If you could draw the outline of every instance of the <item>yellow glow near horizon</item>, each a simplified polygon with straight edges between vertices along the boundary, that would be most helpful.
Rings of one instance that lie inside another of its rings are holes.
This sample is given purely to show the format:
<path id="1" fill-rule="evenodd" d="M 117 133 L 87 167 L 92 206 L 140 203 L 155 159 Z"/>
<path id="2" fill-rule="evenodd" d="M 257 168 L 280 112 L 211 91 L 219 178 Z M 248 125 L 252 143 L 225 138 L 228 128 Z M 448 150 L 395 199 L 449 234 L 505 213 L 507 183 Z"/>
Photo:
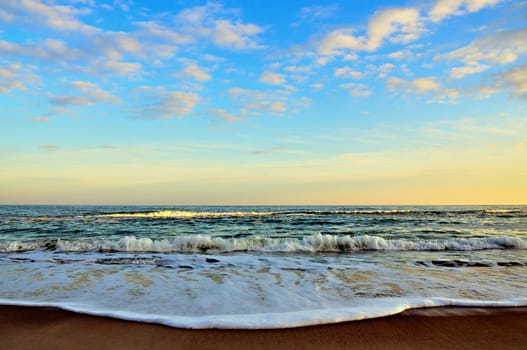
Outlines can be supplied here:
<path id="1" fill-rule="evenodd" d="M 394 151 L 339 155 L 323 159 L 312 159 L 301 162 L 255 162 L 244 164 L 216 160 L 200 161 L 176 159 L 170 162 L 154 159 L 139 163 L 131 159 L 125 160 L 120 153 L 115 158 L 92 155 L 75 163 L 72 159 L 83 158 L 73 152 L 41 154 L 37 157 L 28 155 L 23 161 L 0 174 L 0 203 L 44 204 L 48 203 L 79 204 L 262 204 L 270 205 L 319 204 L 395 205 L 402 204 L 525 204 L 527 200 L 527 166 L 525 150 L 512 147 L 496 151 L 480 150 L 418 150 L 402 153 Z"/>

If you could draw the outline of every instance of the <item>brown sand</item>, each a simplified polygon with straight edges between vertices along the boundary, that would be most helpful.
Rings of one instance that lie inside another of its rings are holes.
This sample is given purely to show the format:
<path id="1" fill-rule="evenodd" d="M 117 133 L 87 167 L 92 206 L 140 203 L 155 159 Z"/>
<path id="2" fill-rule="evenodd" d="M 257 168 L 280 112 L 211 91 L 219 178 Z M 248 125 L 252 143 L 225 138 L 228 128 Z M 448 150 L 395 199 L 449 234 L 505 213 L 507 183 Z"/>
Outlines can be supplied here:
<path id="1" fill-rule="evenodd" d="M 436 313 L 409 312 L 394 316 L 332 325 L 279 330 L 250 331 L 230 330 L 187 330 L 99 317 L 87 316 L 55 309 L 0 306 L 0 349 L 147 349 L 288 349 L 502 349 L 527 349 L 527 309 L 506 309 L 460 315 L 458 310 Z"/>

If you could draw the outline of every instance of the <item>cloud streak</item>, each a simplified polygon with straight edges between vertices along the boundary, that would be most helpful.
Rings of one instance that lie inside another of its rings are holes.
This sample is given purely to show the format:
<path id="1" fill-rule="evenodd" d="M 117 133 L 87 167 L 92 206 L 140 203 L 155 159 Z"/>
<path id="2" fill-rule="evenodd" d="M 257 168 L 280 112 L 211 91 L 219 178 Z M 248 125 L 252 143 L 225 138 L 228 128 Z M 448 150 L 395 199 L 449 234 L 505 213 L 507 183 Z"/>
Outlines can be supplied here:
<path id="1" fill-rule="evenodd" d="M 506 72 L 497 79 L 499 84 L 505 85 L 505 88 L 511 88 L 513 97 L 520 97 L 525 100 L 527 100 L 527 63 L 519 67 L 514 68 Z"/>
<path id="2" fill-rule="evenodd" d="M 143 103 L 137 108 L 132 111 L 136 118 L 169 120 L 183 117 L 191 113 L 200 99 L 199 95 L 194 93 L 178 91 L 167 91 L 162 87 L 154 87 L 146 86 L 141 88 L 138 90 L 141 101 L 150 101 L 147 103 Z"/>
<path id="3" fill-rule="evenodd" d="M 28 26 L 49 28 L 56 31 L 76 32 L 82 34 L 94 34 L 101 31 L 97 28 L 83 23 L 78 17 L 90 14 L 91 10 L 85 7 L 78 8 L 73 6 L 49 4 L 36 0 L 4 0 L 0 5 L 0 9 L 2 13 L 1 19 L 8 24 L 18 23 L 23 24 Z"/>
<path id="4" fill-rule="evenodd" d="M 92 106 L 101 103 L 107 103 L 116 104 L 121 102 L 120 98 L 102 89 L 98 88 L 96 84 L 90 82 L 80 81 L 75 81 L 70 83 L 71 90 L 76 90 L 78 93 L 74 95 L 49 95 L 48 99 L 51 104 L 61 106 Z"/>
<path id="5" fill-rule="evenodd" d="M 259 81 L 268 84 L 276 85 L 280 85 L 285 83 L 285 79 L 283 75 L 281 74 L 276 73 L 272 72 L 264 72 L 260 77 Z"/>
<path id="6" fill-rule="evenodd" d="M 461 61 L 469 65 L 478 66 L 483 62 L 499 64 L 508 64 L 516 61 L 519 56 L 527 52 L 527 28 L 522 29 L 506 30 L 502 31 L 476 39 L 468 45 L 450 52 L 446 54 L 437 56 L 436 61 L 441 59 Z"/>

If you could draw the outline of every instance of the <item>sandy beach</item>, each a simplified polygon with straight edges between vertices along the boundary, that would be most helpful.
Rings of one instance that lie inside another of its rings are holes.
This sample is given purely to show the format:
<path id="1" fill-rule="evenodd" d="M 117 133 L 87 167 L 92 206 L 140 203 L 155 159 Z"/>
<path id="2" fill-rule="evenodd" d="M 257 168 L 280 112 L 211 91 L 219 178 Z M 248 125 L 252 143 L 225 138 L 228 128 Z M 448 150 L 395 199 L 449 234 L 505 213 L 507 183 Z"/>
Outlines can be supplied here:
<path id="1" fill-rule="evenodd" d="M 456 308 L 442 308 L 424 311 L 416 310 L 389 317 L 330 325 L 278 330 L 250 331 L 238 330 L 191 330 L 171 328 L 153 324 L 147 324 L 83 315 L 56 309 L 2 306 L 0 310 L 0 348 L 5 349 L 193 349 L 367 349 L 516 349 L 526 348 L 527 320 L 527 308 L 515 309 L 471 310 Z"/>

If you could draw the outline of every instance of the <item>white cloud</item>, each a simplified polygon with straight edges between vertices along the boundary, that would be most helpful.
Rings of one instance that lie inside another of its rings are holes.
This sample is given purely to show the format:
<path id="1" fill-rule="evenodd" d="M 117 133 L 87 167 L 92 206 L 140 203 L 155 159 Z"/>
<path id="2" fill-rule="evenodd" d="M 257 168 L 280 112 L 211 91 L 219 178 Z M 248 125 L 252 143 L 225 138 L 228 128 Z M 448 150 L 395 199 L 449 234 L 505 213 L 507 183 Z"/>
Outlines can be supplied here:
<path id="1" fill-rule="evenodd" d="M 178 45 L 187 44 L 194 42 L 194 37 L 189 33 L 183 33 L 156 21 L 145 21 L 141 22 L 137 22 L 136 24 L 141 29 L 138 34 L 141 37 L 145 37 L 151 39 L 155 39 L 165 41 L 169 43 Z"/>
<path id="2" fill-rule="evenodd" d="M 316 90 L 314 91 L 318 91 L 322 89 L 323 87 L 324 89 L 324 84 L 320 83 L 314 83 L 310 85 L 311 89 Z"/>
<path id="3" fill-rule="evenodd" d="M 245 89 L 236 87 L 228 90 L 227 93 L 236 101 L 241 104 L 242 108 L 257 114 L 268 111 L 276 113 L 284 112 L 288 109 L 287 105 L 288 95 L 290 92 L 286 91 L 262 91 Z"/>
<path id="4" fill-rule="evenodd" d="M 0 53 L 6 56 L 25 57 L 34 59 L 36 58 L 47 61 L 51 63 L 62 62 L 67 62 L 82 57 L 82 51 L 78 49 L 68 47 L 63 41 L 55 39 L 47 39 L 39 43 L 32 43 L 25 45 L 15 44 L 0 40 Z"/>
<path id="5" fill-rule="evenodd" d="M 373 94 L 374 93 L 370 90 L 369 90 L 354 89 L 350 90 L 350 95 L 354 97 L 367 97 Z"/>
<path id="6" fill-rule="evenodd" d="M 318 52 L 324 55 L 332 55 L 336 54 L 336 51 L 344 49 L 349 50 L 365 50 L 366 46 L 364 42 L 364 38 L 358 38 L 354 36 L 352 31 L 344 29 L 339 29 L 333 31 L 329 33 L 323 38 L 319 44 L 318 48 Z"/>
<path id="7" fill-rule="evenodd" d="M 345 26 L 333 30 L 322 37 L 315 45 L 316 51 L 320 56 L 316 59 L 329 59 L 339 55 L 344 56 L 344 60 L 351 60 L 357 57 L 355 51 L 376 51 L 388 42 L 393 43 L 406 44 L 418 39 L 429 30 L 425 27 L 432 21 L 438 22 L 444 18 L 453 15 L 459 15 L 478 11 L 485 8 L 496 4 L 502 0 L 437 0 L 427 14 L 422 7 L 399 7 L 385 8 L 375 12 L 369 19 L 366 28 L 362 29 L 350 26 Z M 390 53 L 388 57 L 394 59 L 405 59 L 412 56 L 412 52 L 407 49 L 412 47 L 407 45 L 407 48 Z"/>
<path id="8" fill-rule="evenodd" d="M 460 79 L 468 75 L 469 75 L 481 72 L 489 68 L 489 66 L 476 63 L 473 63 L 473 64 L 461 67 L 455 67 L 451 69 L 450 77 L 456 79 Z"/>
<path id="9" fill-rule="evenodd" d="M 388 58 L 398 60 L 408 59 L 412 56 L 412 52 L 409 50 L 405 49 L 403 50 L 399 50 L 391 53 L 387 55 Z"/>
<path id="10" fill-rule="evenodd" d="M 292 65 L 284 67 L 284 70 L 290 72 L 294 72 L 307 73 L 312 71 L 312 67 L 310 66 L 305 66 Z"/>
<path id="11" fill-rule="evenodd" d="M 348 78 L 359 79 L 363 78 L 363 73 L 358 71 L 355 71 L 348 67 L 341 67 L 334 70 L 334 76 L 340 78 Z"/>
<path id="12" fill-rule="evenodd" d="M 228 9 L 217 3 L 210 2 L 203 6 L 198 6 L 182 10 L 175 18 L 180 27 L 180 30 L 186 35 L 190 36 L 194 42 L 201 38 L 208 39 L 217 46 L 234 49 L 253 49 L 262 47 L 256 42 L 257 35 L 264 32 L 264 28 L 252 23 L 243 23 L 238 20 L 230 18 L 237 11 Z"/>
<path id="13" fill-rule="evenodd" d="M 352 82 L 350 83 L 340 84 L 339 87 L 348 90 L 349 94 L 354 97 L 367 97 L 371 95 L 373 93 L 366 84 L 356 83 Z"/>
<path id="14" fill-rule="evenodd" d="M 18 64 L 11 64 L 7 66 L 0 67 L 0 93 L 9 93 L 16 89 L 18 90 L 25 91 L 29 89 L 26 85 L 35 83 L 40 79 L 32 73 L 32 69 Z"/>
<path id="15" fill-rule="evenodd" d="M 82 81 L 75 81 L 71 83 L 71 86 L 75 88 L 80 90 L 85 91 L 89 89 L 93 89 L 96 85 L 94 83 Z"/>
<path id="16" fill-rule="evenodd" d="M 208 2 L 205 6 L 197 6 L 190 8 L 184 9 L 177 14 L 176 19 L 181 22 L 185 22 L 190 24 L 194 24 L 197 26 L 201 25 L 201 24 L 217 14 L 223 12 L 223 8 L 221 4 L 216 3 L 212 2 Z"/>
<path id="17" fill-rule="evenodd" d="M 190 77 L 196 80 L 201 82 L 205 82 L 211 80 L 211 77 L 204 68 L 199 67 L 196 63 L 190 63 L 185 66 L 185 67 L 179 74 L 184 77 Z"/>
<path id="18" fill-rule="evenodd" d="M 276 112 L 284 112 L 288 109 L 286 104 L 284 103 L 286 102 L 278 101 L 270 104 L 270 110 Z"/>
<path id="19" fill-rule="evenodd" d="M 89 45 L 83 48 L 75 47 L 69 47 L 64 41 L 55 39 L 46 39 L 40 43 L 14 44 L 0 40 L 0 54 L 7 56 L 20 57 L 45 61 L 48 65 L 59 65 L 62 69 L 66 66 L 73 65 L 78 69 L 94 75 L 107 75 L 136 76 L 140 75 L 142 68 L 142 64 L 137 62 L 129 62 L 118 60 L 124 56 L 123 47 L 112 46 L 102 40 L 93 38 L 93 40 L 88 40 Z M 134 50 L 134 41 L 122 40 L 119 45 L 123 45 L 128 50 Z"/>
<path id="20" fill-rule="evenodd" d="M 434 4 L 429 13 L 430 20 L 434 22 L 438 22 L 449 16 L 455 16 L 476 12 L 486 7 L 494 6 L 503 0 L 437 0 Z"/>
<path id="21" fill-rule="evenodd" d="M 235 116 L 232 114 L 223 109 L 210 109 L 209 112 L 225 121 L 225 122 L 230 123 L 243 121 L 246 119 L 242 116 Z"/>
<path id="22" fill-rule="evenodd" d="M 297 102 L 296 100 L 295 106 L 302 108 L 307 108 L 311 107 L 312 103 L 312 99 L 308 97 L 301 97 Z"/>
<path id="23" fill-rule="evenodd" d="M 171 91 L 173 92 L 167 92 L 161 100 L 161 105 L 158 107 L 154 107 L 150 110 L 159 111 L 159 117 L 163 118 L 168 117 L 171 115 L 181 116 L 189 114 L 195 106 L 199 100 L 199 96 L 194 93 Z"/>
<path id="24" fill-rule="evenodd" d="M 49 108 L 47 113 L 46 114 L 47 116 L 66 115 L 71 118 L 77 119 L 78 117 L 78 115 L 73 111 L 69 109 L 62 107 L 52 107 L 50 108 Z"/>
<path id="25" fill-rule="evenodd" d="M 418 93 L 427 93 L 433 91 L 437 91 L 440 89 L 440 85 L 435 81 L 435 78 L 416 78 L 418 79 L 414 79 L 411 83 Z"/>
<path id="26" fill-rule="evenodd" d="M 51 65 L 56 65 L 63 69 L 73 68 L 93 75 L 117 75 L 131 77 L 145 76 L 142 71 L 144 62 L 158 66 L 162 65 L 164 61 L 173 57 L 183 44 L 207 45 L 211 43 L 218 46 L 233 49 L 247 49 L 260 47 L 255 38 L 265 30 L 254 24 L 242 22 L 236 18 L 237 11 L 224 8 L 220 5 L 213 3 L 184 10 L 172 18 L 170 25 L 155 21 L 133 22 L 138 30 L 129 32 L 121 32 L 107 31 L 86 25 L 81 20 L 81 16 L 90 14 L 92 10 L 82 6 L 87 3 L 80 1 L 72 1 L 73 5 L 57 5 L 53 2 L 30 0 L 19 1 L 7 0 L 0 3 L 0 20 L 37 26 L 43 26 L 58 30 L 65 37 L 61 39 L 54 38 L 22 43 L 12 43 L 0 40 L 0 55 L 44 60 Z M 185 73 L 199 81 L 206 81 L 208 73 L 190 65 Z M 79 40 L 72 41 L 71 32 L 87 34 Z"/>
<path id="27" fill-rule="evenodd" d="M 16 89 L 23 90 L 25 90 L 25 86 L 20 82 L 16 81 L 0 81 L 0 92 L 3 93 L 8 93 Z"/>
<path id="28" fill-rule="evenodd" d="M 140 74 L 142 70 L 142 64 L 135 62 L 126 62 L 109 60 L 96 64 L 86 70 L 96 74 L 101 74 L 103 75 L 110 74 L 122 76 L 136 76 Z"/>
<path id="29" fill-rule="evenodd" d="M 458 60 L 470 65 L 476 66 L 481 62 L 488 62 L 502 64 L 507 64 L 516 61 L 519 56 L 527 52 L 527 29 L 499 31 L 495 33 L 475 40 L 468 45 L 459 49 L 450 52 L 444 55 L 437 56 L 436 59 Z"/>
<path id="30" fill-rule="evenodd" d="M 212 37 L 214 42 L 219 46 L 235 48 L 236 49 L 243 49 L 256 48 L 260 47 L 254 40 L 254 36 L 263 32 L 264 29 L 254 24 L 233 23 L 227 20 L 216 20 Z"/>
<path id="31" fill-rule="evenodd" d="M 283 75 L 281 74 L 270 72 L 264 72 L 260 77 L 260 82 L 261 82 L 274 85 L 279 85 L 285 83 L 285 79 Z"/>
<path id="32" fill-rule="evenodd" d="M 333 55 L 342 50 L 363 51 L 376 51 L 385 41 L 405 43 L 415 40 L 424 32 L 424 24 L 418 9 L 414 8 L 388 8 L 375 13 L 369 20 L 366 34 L 362 36 L 356 36 L 353 29 L 346 28 L 338 29 L 331 32 L 324 37 L 320 42 L 318 46 L 318 53 L 325 55 Z"/>
<path id="33" fill-rule="evenodd" d="M 54 105 L 65 106 L 90 106 L 94 104 L 91 100 L 83 96 L 62 96 L 50 95 L 48 98 L 49 102 Z"/>
<path id="34" fill-rule="evenodd" d="M 436 82 L 435 78 L 429 77 L 424 78 L 419 78 L 409 81 L 399 78 L 391 78 L 387 80 L 386 85 L 389 90 L 394 91 L 402 91 L 406 93 L 426 94 L 426 93 L 439 91 L 441 88 L 440 84 Z"/>
<path id="35" fill-rule="evenodd" d="M 42 26 L 58 31 L 75 32 L 83 34 L 92 34 L 100 32 L 98 28 L 82 23 L 78 17 L 82 15 L 90 14 L 91 10 L 87 8 L 79 8 L 63 5 L 48 4 L 37 0 L 3 0 L 0 4 L 0 9 L 3 15 L 0 18 L 12 22 L 17 22 L 29 26 Z"/>
<path id="36" fill-rule="evenodd" d="M 320 56 L 322 57 L 318 57 L 315 62 L 319 65 L 322 66 L 323 66 L 329 63 L 334 60 L 334 58 L 330 56 Z"/>
<path id="37" fill-rule="evenodd" d="M 348 54 L 347 54 L 341 59 L 344 61 L 354 61 L 358 59 L 360 57 L 356 54 L 352 53 Z"/>
<path id="38" fill-rule="evenodd" d="M 506 88 L 512 88 L 513 92 L 513 96 L 518 97 L 522 97 L 523 99 L 527 99 L 527 63 L 521 66 L 508 71 L 498 78 L 498 82 L 504 84 Z"/>
<path id="39" fill-rule="evenodd" d="M 96 52 L 98 56 L 102 56 L 109 60 L 122 60 L 127 55 L 132 55 L 136 57 L 142 56 L 144 52 L 148 50 L 149 46 L 144 44 L 134 37 L 134 34 L 117 32 L 105 32 L 100 35 L 92 37 L 89 41 L 90 49 L 91 50 Z"/>
<path id="40" fill-rule="evenodd" d="M 73 81 L 70 85 L 73 91 L 77 90 L 80 94 L 61 95 L 63 96 L 52 95 L 48 95 L 48 99 L 51 104 L 61 106 L 91 106 L 100 103 L 120 103 L 120 99 L 117 97 L 102 89 L 98 88 L 96 84 L 90 82 L 80 81 Z M 60 109 L 58 113 L 64 113 Z"/>
<path id="41" fill-rule="evenodd" d="M 163 119 L 167 120 L 185 116 L 190 114 L 199 101 L 200 99 L 199 95 L 193 93 L 177 91 L 165 91 L 165 89 L 160 87 L 147 87 L 139 87 L 138 91 L 143 94 L 141 101 L 147 101 L 134 111 L 137 118 L 156 119 Z"/>
<path id="42" fill-rule="evenodd" d="M 0 79 L 5 80 L 14 78 L 16 76 L 15 72 L 11 69 L 0 67 Z"/>
<path id="43" fill-rule="evenodd" d="M 84 95 L 84 96 L 88 98 L 95 103 L 95 102 L 112 103 L 119 103 L 120 99 L 116 96 L 111 94 L 108 92 L 98 88 L 96 84 L 89 82 L 79 81 L 75 81 L 71 83 L 72 87 L 81 91 Z"/>
<path id="44" fill-rule="evenodd" d="M 380 65 L 377 69 L 379 73 L 378 77 L 380 78 L 384 78 L 396 67 L 392 64 L 390 63 L 387 63 Z"/>
<path id="45" fill-rule="evenodd" d="M 374 50 L 380 47 L 384 40 L 388 40 L 394 42 L 406 43 L 417 39 L 424 31 L 422 20 L 418 10 L 414 8 L 393 8 L 377 12 L 370 20 L 368 26 L 368 35 L 369 41 L 367 46 L 369 50 Z"/>
<path id="46" fill-rule="evenodd" d="M 501 90 L 501 88 L 497 86 L 478 86 L 477 90 L 478 94 L 477 98 L 487 98 L 496 93 L 500 92 Z"/>

